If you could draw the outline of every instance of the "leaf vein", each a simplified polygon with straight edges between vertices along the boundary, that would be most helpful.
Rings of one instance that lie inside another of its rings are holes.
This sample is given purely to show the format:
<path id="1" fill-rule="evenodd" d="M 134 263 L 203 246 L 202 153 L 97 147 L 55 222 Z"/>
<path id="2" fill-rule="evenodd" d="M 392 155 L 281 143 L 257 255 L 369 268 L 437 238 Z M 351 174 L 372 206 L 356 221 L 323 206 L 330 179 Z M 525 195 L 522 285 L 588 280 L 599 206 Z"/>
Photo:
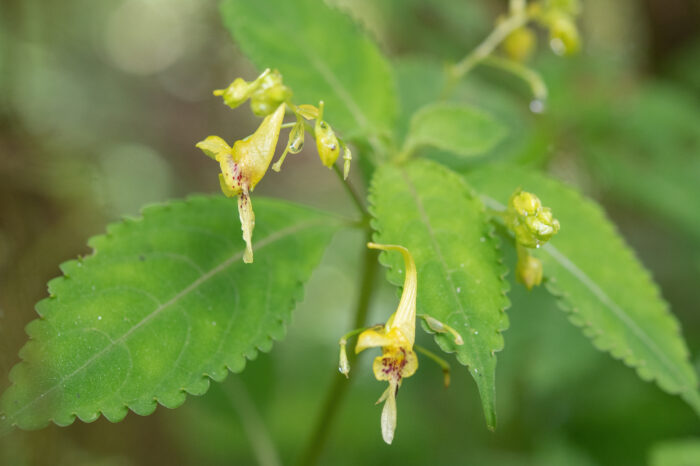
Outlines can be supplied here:
<path id="1" fill-rule="evenodd" d="M 68 375 L 61 377 L 59 381 L 15 411 L 10 417 L 13 419 L 37 402 L 60 387 L 65 381 L 70 379 L 85 369 L 115 346 L 123 342 L 138 329 L 152 320 L 168 307 L 176 303 L 185 296 L 198 287 L 242 258 L 243 251 L 239 251 L 197 279 L 142 319 L 120 337 L 112 341 L 100 351 L 88 359 L 80 366 Z M 322 223 L 318 220 L 311 220 L 294 225 L 273 233 L 254 244 L 254 248 L 259 250 L 285 237 Z"/>

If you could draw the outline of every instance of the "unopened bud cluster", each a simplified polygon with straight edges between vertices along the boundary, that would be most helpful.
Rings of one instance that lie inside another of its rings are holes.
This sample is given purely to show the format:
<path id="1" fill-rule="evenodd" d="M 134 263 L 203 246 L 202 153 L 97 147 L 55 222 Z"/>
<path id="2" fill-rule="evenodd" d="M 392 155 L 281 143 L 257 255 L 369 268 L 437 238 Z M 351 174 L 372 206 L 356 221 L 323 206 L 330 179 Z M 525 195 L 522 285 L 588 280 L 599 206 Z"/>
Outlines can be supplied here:
<path id="1" fill-rule="evenodd" d="M 553 217 L 551 209 L 547 207 L 543 207 L 539 198 L 535 195 L 525 191 L 519 190 L 511 196 L 508 207 L 507 218 L 508 226 L 515 235 L 517 243 L 528 248 L 537 248 L 544 244 L 555 234 L 559 231 L 560 225 L 558 221 Z"/>
<path id="2" fill-rule="evenodd" d="M 535 194 L 518 189 L 510 198 L 505 215 L 506 225 L 515 237 L 518 260 L 516 267 L 516 278 L 529 289 L 540 284 L 543 276 L 543 269 L 541 261 L 531 255 L 528 249 L 538 248 L 551 239 L 560 229 L 559 221 L 554 218 L 551 209 L 543 206 L 540 200 Z"/>

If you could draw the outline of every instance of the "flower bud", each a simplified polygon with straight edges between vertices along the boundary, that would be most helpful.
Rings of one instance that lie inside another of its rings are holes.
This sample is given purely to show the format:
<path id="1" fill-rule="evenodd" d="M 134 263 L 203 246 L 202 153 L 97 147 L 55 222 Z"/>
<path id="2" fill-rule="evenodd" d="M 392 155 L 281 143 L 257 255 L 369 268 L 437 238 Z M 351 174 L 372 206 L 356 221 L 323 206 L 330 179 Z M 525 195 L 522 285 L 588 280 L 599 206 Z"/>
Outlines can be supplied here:
<path id="1" fill-rule="evenodd" d="M 315 124 L 315 134 L 318 153 L 323 164 L 329 168 L 333 166 L 339 156 L 340 150 L 340 145 L 337 137 L 331 126 L 323 120 L 323 102 L 321 102 L 319 108 L 320 106 L 319 114 Z"/>
<path id="2" fill-rule="evenodd" d="M 431 331 L 438 333 L 447 333 L 451 334 L 454 339 L 455 344 L 460 345 L 464 344 L 464 341 L 462 337 L 455 329 L 448 325 L 426 314 L 422 314 L 418 316 L 422 318 Z"/>
<path id="3" fill-rule="evenodd" d="M 319 109 L 312 105 L 307 104 L 303 104 L 296 107 L 296 111 L 298 115 L 300 115 L 307 120 L 316 119 L 319 115 Z"/>
<path id="4" fill-rule="evenodd" d="M 304 128 L 304 124 L 302 120 L 298 120 L 296 124 L 292 128 L 289 135 L 288 146 L 287 146 L 290 153 L 295 154 L 299 153 L 303 149 L 305 132 Z"/>
<path id="5" fill-rule="evenodd" d="M 261 75 L 252 82 L 248 82 L 240 78 L 235 79 L 226 89 L 221 89 L 213 91 L 214 96 L 222 96 L 225 104 L 231 108 L 235 108 L 242 104 L 256 92 L 262 85 L 267 76 L 270 74 L 270 70 L 266 69 Z"/>
<path id="6" fill-rule="evenodd" d="M 260 85 L 251 96 L 251 109 L 256 116 L 264 116 L 268 115 L 274 111 L 283 103 L 291 97 L 292 93 L 290 89 L 283 84 L 282 76 L 277 70 L 273 70 L 263 77 Z"/>
<path id="7" fill-rule="evenodd" d="M 572 17 L 566 14 L 556 12 L 551 14 L 547 20 L 550 32 L 550 46 L 555 53 L 562 56 L 575 54 L 580 48 L 580 36 L 576 25 Z"/>
<path id="8" fill-rule="evenodd" d="M 511 196 L 506 217 L 508 227 L 515 235 L 517 244 L 529 248 L 537 248 L 544 244 L 555 234 L 559 231 L 560 225 L 558 221 L 554 219 L 552 214 L 551 209 L 542 206 L 541 202 L 537 196 L 526 191 L 518 190 Z"/>
<path id="9" fill-rule="evenodd" d="M 276 163 L 272 167 L 273 171 L 279 172 L 284 161 L 288 153 L 297 154 L 302 150 L 304 143 L 304 133 L 305 129 L 303 120 L 297 116 L 297 123 L 293 126 L 291 131 L 290 131 L 287 145 L 283 153 Z"/>
<path id="10" fill-rule="evenodd" d="M 352 154 L 349 148 L 346 144 L 343 144 L 343 158 L 344 162 L 343 175 L 343 179 L 345 180 L 348 178 L 350 169 L 350 165 L 352 158 Z"/>
<path id="11" fill-rule="evenodd" d="M 532 30 L 526 27 L 521 27 L 512 32 L 503 42 L 503 49 L 507 56 L 511 59 L 518 62 L 525 62 L 531 57 L 535 49 L 537 41 L 536 36 Z"/>

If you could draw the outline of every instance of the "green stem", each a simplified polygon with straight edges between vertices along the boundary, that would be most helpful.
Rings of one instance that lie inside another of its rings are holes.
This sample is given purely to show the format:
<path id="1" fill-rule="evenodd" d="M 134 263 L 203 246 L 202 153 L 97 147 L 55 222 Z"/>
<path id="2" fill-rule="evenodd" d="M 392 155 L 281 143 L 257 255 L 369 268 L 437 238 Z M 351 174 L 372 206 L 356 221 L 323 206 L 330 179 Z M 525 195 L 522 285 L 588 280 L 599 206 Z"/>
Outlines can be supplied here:
<path id="1" fill-rule="evenodd" d="M 547 100 L 548 91 L 545 83 L 541 76 L 534 70 L 515 61 L 499 57 L 492 56 L 485 58 L 482 62 L 483 64 L 497 68 L 512 74 L 526 82 L 530 88 L 534 98 L 543 103 Z"/>
<path id="2" fill-rule="evenodd" d="M 371 327 L 360 327 L 349 332 L 342 336 L 339 342 L 341 342 L 345 341 L 346 344 L 348 339 L 352 337 L 361 333 Z M 382 327 L 382 325 L 380 325 L 376 327 Z"/>
<path id="3" fill-rule="evenodd" d="M 442 358 L 437 355 L 431 351 L 419 345 L 414 345 L 414 348 L 417 352 L 422 354 L 430 359 L 438 365 L 441 369 L 443 373 L 444 380 L 444 384 L 446 388 L 450 385 L 450 377 L 451 369 L 449 364 Z"/>
<path id="4" fill-rule="evenodd" d="M 342 184 L 346 190 L 361 214 L 366 219 L 369 215 L 363 203 L 361 198 L 352 185 L 346 180 L 345 180 L 342 172 L 338 166 L 334 163 L 333 169 Z"/>
<path id="5" fill-rule="evenodd" d="M 331 430 L 333 422 L 337 414 L 351 381 L 346 379 L 338 372 L 334 377 L 313 430 L 297 464 L 301 466 L 310 466 L 316 464 L 323 450 L 324 445 Z M 377 268 L 377 252 L 367 248 L 364 255 L 361 271 L 361 286 L 359 294 L 352 328 L 358 328 L 366 326 L 366 321 L 373 292 Z M 356 358 L 355 352 L 350 352 L 349 358 L 351 365 Z M 371 233 L 368 229 L 364 243 L 371 241 Z"/>
<path id="6" fill-rule="evenodd" d="M 470 71 L 484 59 L 489 56 L 502 41 L 512 32 L 527 23 L 529 19 L 528 15 L 522 11 L 514 11 L 505 20 L 498 24 L 487 38 L 459 62 L 450 68 L 446 87 L 442 97 L 449 96 L 459 81 Z"/>
<path id="7" fill-rule="evenodd" d="M 227 390 L 225 392 L 234 409 L 239 415 L 243 428 L 248 438 L 257 461 L 260 466 L 281 466 L 282 464 L 277 453 L 274 445 L 266 429 L 263 421 L 248 393 L 244 385 L 234 376 L 226 385 Z"/>

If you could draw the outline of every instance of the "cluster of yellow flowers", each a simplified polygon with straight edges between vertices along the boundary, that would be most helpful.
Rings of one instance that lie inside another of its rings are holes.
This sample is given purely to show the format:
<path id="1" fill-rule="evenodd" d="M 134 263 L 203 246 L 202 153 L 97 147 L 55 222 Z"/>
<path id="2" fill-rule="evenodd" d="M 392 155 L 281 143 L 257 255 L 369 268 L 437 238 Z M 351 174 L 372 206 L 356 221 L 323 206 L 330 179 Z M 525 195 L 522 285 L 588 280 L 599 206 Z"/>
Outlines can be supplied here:
<path id="1" fill-rule="evenodd" d="M 215 95 L 223 97 L 225 105 L 235 108 L 250 99 L 251 110 L 264 119 L 252 135 L 230 146 L 219 136 L 210 136 L 196 144 L 204 153 L 219 163 L 221 171 L 219 178 L 222 191 L 228 197 L 238 196 L 238 207 L 246 248 L 242 259 L 247 263 L 253 262 L 252 235 L 255 221 L 250 194 L 266 173 L 274 155 L 282 127 L 291 127 L 286 148 L 272 168 L 278 172 L 287 154 L 300 152 L 303 146 L 305 133 L 310 127 L 306 120 L 315 120 L 313 131 L 319 155 L 324 166 L 333 167 L 342 147 L 344 154 L 344 177 L 347 177 L 351 155 L 347 147 L 323 118 L 324 105 L 294 105 L 291 101 L 292 91 L 285 86 L 279 73 L 268 69 L 252 82 L 238 78 L 225 89 L 213 91 Z M 348 338 L 359 334 L 355 348 L 355 354 L 370 348 L 381 348 L 382 353 L 374 359 L 372 369 L 377 380 L 389 383 L 377 403 L 384 402 L 381 417 L 381 431 L 385 443 L 392 443 L 397 423 L 396 395 L 404 379 L 413 375 L 419 366 L 416 350 L 441 365 L 445 378 L 445 386 L 449 384 L 449 364 L 428 350 L 415 345 L 416 319 L 421 317 L 432 332 L 449 334 L 457 346 L 464 343 L 462 336 L 453 328 L 430 315 L 416 315 L 416 300 L 418 289 L 417 269 L 410 251 L 401 245 L 367 243 L 369 248 L 402 253 L 405 266 L 405 278 L 402 295 L 397 309 L 383 325 L 353 330 L 340 339 L 339 371 L 348 377 L 350 368 L 346 347 Z M 518 190 L 511 197 L 507 210 L 501 213 L 507 226 L 514 234 L 518 251 L 517 277 L 529 288 L 539 284 L 542 278 L 542 265 L 539 260 L 529 255 L 526 248 L 536 248 L 548 241 L 559 229 L 559 223 L 534 194 Z M 297 121 L 284 125 L 283 121 L 288 109 L 294 115 Z"/>
<path id="2" fill-rule="evenodd" d="M 325 166 L 332 168 L 339 156 L 341 147 L 343 149 L 344 169 L 344 177 L 347 178 L 349 172 L 351 153 L 346 144 L 337 136 L 332 128 L 323 118 L 324 103 L 320 102 L 318 107 L 311 105 L 295 105 L 291 102 L 292 92 L 283 82 L 280 72 L 266 69 L 258 78 L 251 82 L 238 78 L 225 89 L 215 90 L 214 95 L 222 97 L 225 104 L 232 108 L 238 107 L 249 99 L 253 113 L 264 118 L 257 130 L 250 136 L 242 140 L 236 141 L 232 147 L 218 136 L 210 136 L 196 144 L 205 154 L 218 162 L 221 168 L 219 178 L 222 191 L 228 197 L 238 196 L 239 214 L 246 248 L 243 257 L 244 262 L 253 263 L 252 236 L 255 223 L 255 218 L 250 198 L 250 194 L 266 173 L 274 155 L 281 129 L 292 125 L 285 151 L 272 168 L 278 172 L 287 153 L 297 153 L 302 151 L 307 124 L 305 120 L 315 120 L 313 131 L 319 156 Z M 285 125 L 283 122 L 287 109 L 296 116 L 296 122 Z"/>

